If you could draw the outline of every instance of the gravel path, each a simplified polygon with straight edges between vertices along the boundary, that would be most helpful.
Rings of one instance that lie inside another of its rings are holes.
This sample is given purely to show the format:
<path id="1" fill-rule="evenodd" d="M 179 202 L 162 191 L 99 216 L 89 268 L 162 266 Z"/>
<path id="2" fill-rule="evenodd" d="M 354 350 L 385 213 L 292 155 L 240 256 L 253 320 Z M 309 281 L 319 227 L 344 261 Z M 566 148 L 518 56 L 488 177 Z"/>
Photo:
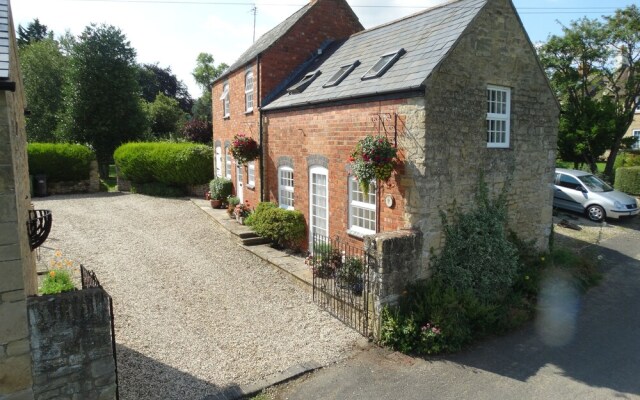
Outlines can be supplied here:
<path id="1" fill-rule="evenodd" d="M 47 262 L 55 250 L 61 250 L 64 256 L 94 270 L 106 290 L 112 295 L 114 304 L 121 400 L 163 399 L 202 399 L 205 395 L 214 394 L 231 385 L 251 383 L 296 364 L 312 360 L 325 364 L 344 358 L 350 354 L 359 335 L 316 307 L 308 293 L 293 285 L 263 261 L 240 247 L 228 237 L 222 228 L 188 200 L 162 199 L 133 194 L 104 194 L 96 195 L 55 196 L 34 201 L 36 208 L 53 210 L 53 229 L 41 253 L 41 262 Z"/>

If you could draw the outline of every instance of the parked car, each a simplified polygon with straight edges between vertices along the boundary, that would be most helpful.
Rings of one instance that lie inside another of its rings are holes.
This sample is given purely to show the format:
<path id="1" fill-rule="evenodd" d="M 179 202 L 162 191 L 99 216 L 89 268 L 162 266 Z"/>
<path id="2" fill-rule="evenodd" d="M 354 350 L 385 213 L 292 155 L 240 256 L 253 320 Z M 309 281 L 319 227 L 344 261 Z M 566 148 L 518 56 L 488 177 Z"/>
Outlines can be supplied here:
<path id="1" fill-rule="evenodd" d="M 568 169 L 556 168 L 553 207 L 584 213 L 590 220 L 599 222 L 607 218 L 631 217 L 640 213 L 636 198 L 615 190 L 605 182 L 588 172 Z"/>

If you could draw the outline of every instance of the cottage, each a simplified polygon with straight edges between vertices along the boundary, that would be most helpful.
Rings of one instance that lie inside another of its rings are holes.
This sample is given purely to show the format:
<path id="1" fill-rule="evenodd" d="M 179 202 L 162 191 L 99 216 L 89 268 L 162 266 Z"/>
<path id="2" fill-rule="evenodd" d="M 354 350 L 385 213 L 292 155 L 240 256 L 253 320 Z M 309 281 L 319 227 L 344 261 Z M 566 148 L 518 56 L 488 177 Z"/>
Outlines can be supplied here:
<path id="1" fill-rule="evenodd" d="M 442 245 L 440 211 L 448 211 L 455 205 L 467 209 L 473 202 L 481 175 L 494 194 L 507 185 L 510 228 L 525 240 L 533 240 L 541 250 L 547 247 L 551 224 L 552 177 L 554 166 L 559 108 L 532 45 L 510 0 L 457 0 L 332 42 L 316 51 L 314 57 L 283 79 L 280 93 L 262 98 L 259 129 L 263 151 L 262 200 L 278 202 L 281 207 L 298 209 L 305 214 L 309 232 L 343 239 L 358 245 L 366 235 L 412 228 L 422 232 L 422 264 L 425 274 L 430 251 Z M 348 159 L 358 141 L 369 135 L 386 137 L 398 149 L 399 161 L 389 181 L 376 183 L 366 195 L 356 181 Z M 223 118 L 218 109 L 213 119 Z"/>
<path id="2" fill-rule="evenodd" d="M 232 158 L 229 150 L 231 142 L 235 134 L 241 133 L 258 141 L 262 139 L 263 131 L 261 125 L 261 108 L 287 84 L 287 80 L 311 60 L 319 48 L 335 40 L 345 38 L 364 29 L 356 16 L 345 0 L 312 0 L 280 24 L 262 36 L 248 49 L 215 81 L 212 89 L 215 175 L 219 177 L 224 176 L 233 181 L 235 193 L 242 200 L 254 205 L 261 200 L 262 187 L 260 178 L 262 171 L 259 160 L 242 165 Z"/>

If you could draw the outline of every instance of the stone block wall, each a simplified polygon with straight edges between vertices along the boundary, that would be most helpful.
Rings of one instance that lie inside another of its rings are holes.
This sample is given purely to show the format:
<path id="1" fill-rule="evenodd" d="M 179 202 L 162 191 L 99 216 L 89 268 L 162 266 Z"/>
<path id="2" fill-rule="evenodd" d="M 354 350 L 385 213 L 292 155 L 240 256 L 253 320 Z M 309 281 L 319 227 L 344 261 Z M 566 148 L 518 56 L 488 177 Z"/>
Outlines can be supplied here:
<path id="1" fill-rule="evenodd" d="M 507 202 L 510 228 L 525 240 L 533 240 L 540 251 L 547 248 L 552 219 L 552 181 L 555 161 L 559 108 L 530 42 L 509 0 L 495 0 L 489 2 L 462 36 L 449 55 L 426 82 L 425 99 L 425 135 L 401 138 L 401 143 L 408 155 L 403 185 L 406 189 L 406 215 L 411 226 L 422 231 L 424 235 L 424 269 L 428 268 L 429 250 L 438 249 L 443 245 L 442 226 L 440 212 L 450 212 L 455 206 L 466 210 L 472 208 L 480 177 L 484 178 L 494 198 L 507 185 Z M 486 93 L 488 84 L 511 88 L 511 133 L 509 148 L 488 148 L 486 131 L 487 97 Z"/>
<path id="2" fill-rule="evenodd" d="M 59 194 L 82 193 L 97 193 L 100 189 L 100 179 L 97 161 L 92 161 L 90 167 L 90 175 L 89 179 L 76 182 L 48 182 L 47 187 L 47 191 L 49 195 Z"/>
<path id="3" fill-rule="evenodd" d="M 66 400 L 87 399 L 95 399 L 106 400 L 115 399 L 117 390 L 111 331 L 110 297 L 103 289 L 87 289 L 53 295 L 28 298 L 28 312 L 33 364 L 33 391 L 35 400 L 54 399 Z"/>
<path id="4" fill-rule="evenodd" d="M 27 317 L 26 296 L 36 292 L 35 262 L 29 246 L 26 226 L 30 204 L 30 194 L 24 118 L 24 94 L 18 66 L 13 25 L 11 15 L 9 15 L 10 50 L 9 54 L 10 76 L 9 81 L 16 83 L 16 92 L 0 91 L 0 273 L 2 277 L 0 281 L 0 398 L 7 400 L 32 399 L 31 361 Z"/>
<path id="5" fill-rule="evenodd" d="M 371 306 L 370 312 L 373 316 L 371 328 L 375 339 L 379 338 L 380 321 L 381 311 L 384 306 L 396 304 L 407 285 L 419 279 L 424 278 L 421 258 L 423 240 L 422 233 L 416 230 L 402 230 L 391 232 L 387 232 L 365 237 L 364 248 L 369 257 Z"/>

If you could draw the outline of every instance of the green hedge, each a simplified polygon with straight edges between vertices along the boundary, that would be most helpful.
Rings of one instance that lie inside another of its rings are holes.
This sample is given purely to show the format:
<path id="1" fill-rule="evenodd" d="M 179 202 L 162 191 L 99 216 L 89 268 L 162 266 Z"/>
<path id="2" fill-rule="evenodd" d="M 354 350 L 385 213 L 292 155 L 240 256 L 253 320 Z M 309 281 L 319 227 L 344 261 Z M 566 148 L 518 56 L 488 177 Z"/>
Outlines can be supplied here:
<path id="1" fill-rule="evenodd" d="M 305 238 L 306 229 L 304 216 L 300 211 L 280 209 L 275 203 L 262 202 L 258 204 L 256 210 L 249 218 L 246 224 L 250 224 L 257 234 L 270 239 L 275 243 L 282 246 L 288 246 L 294 248 L 299 247 L 301 240 Z"/>
<path id="2" fill-rule="evenodd" d="M 634 167 L 621 167 L 616 170 L 615 179 L 615 183 L 614 187 L 618 190 L 627 193 L 635 195 L 640 195 L 640 166 L 636 166 Z"/>
<path id="3" fill-rule="evenodd" d="M 630 151 L 626 151 L 619 154 L 616 158 L 614 165 L 614 171 L 621 167 L 629 167 L 640 166 L 640 154 Z"/>
<path id="4" fill-rule="evenodd" d="M 145 183 L 158 182 L 170 185 L 183 185 L 206 184 L 213 178 L 213 151 L 211 147 L 203 145 L 190 143 L 148 142 L 142 143 L 128 143 L 117 148 L 114 153 L 114 159 L 120 174 L 125 178 L 135 183 Z"/>
<path id="5" fill-rule="evenodd" d="M 29 171 L 30 175 L 43 174 L 47 176 L 48 181 L 54 182 L 87 180 L 90 176 L 90 162 L 96 159 L 95 153 L 89 148 L 85 146 L 77 144 L 55 143 L 30 143 L 28 146 L 28 157 Z"/>

